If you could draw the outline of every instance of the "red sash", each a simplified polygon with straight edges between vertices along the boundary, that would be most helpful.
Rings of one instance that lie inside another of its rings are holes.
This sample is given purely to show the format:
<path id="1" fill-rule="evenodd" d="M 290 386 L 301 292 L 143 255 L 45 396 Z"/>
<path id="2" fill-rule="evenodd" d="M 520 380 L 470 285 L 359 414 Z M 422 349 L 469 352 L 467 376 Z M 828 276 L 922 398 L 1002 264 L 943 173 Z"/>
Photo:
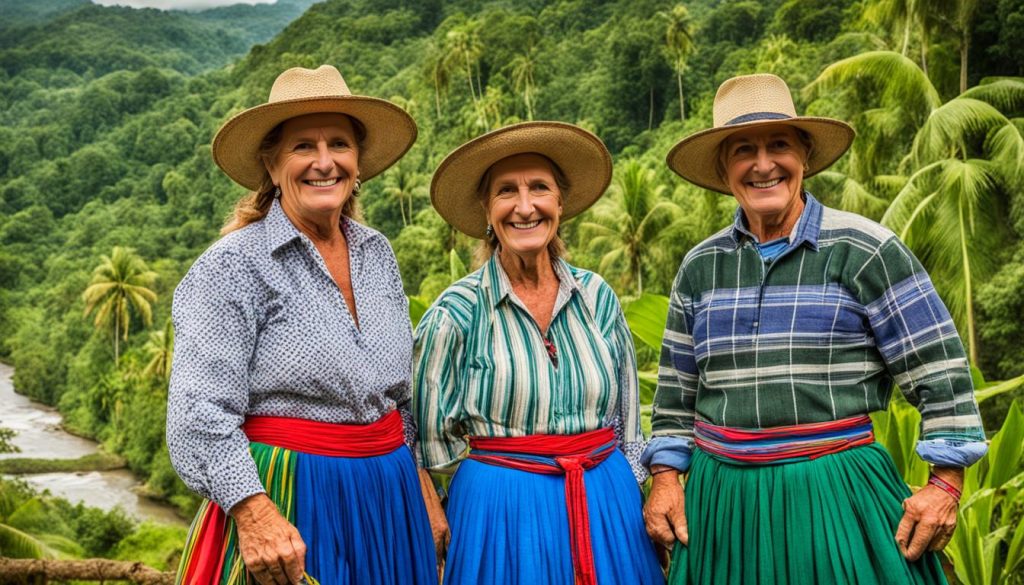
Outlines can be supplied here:
<path id="1" fill-rule="evenodd" d="M 701 420 L 695 421 L 694 434 L 696 445 L 705 452 L 739 462 L 755 464 L 769 464 L 816 458 L 874 442 L 872 422 L 869 416 L 863 415 L 839 420 L 755 429 L 747 429 L 716 426 Z"/>
<path id="2" fill-rule="evenodd" d="M 403 421 L 398 411 L 392 411 L 377 421 L 366 425 L 329 423 L 286 417 L 256 416 L 247 418 L 241 428 L 251 442 L 256 442 L 308 454 L 350 458 L 379 456 L 391 453 L 404 443 Z M 227 514 L 214 502 L 206 501 L 200 509 L 187 540 L 181 571 L 177 582 L 186 585 L 214 585 L 220 582 L 226 557 L 239 553 L 229 550 L 228 530 L 231 526 Z M 261 472 L 261 482 L 266 483 L 267 479 Z"/>
<path id="3" fill-rule="evenodd" d="M 404 442 L 403 420 L 396 409 L 373 423 L 363 425 L 351 424 L 336 424 L 295 418 L 260 416 L 248 417 L 241 428 L 251 442 L 262 443 L 308 454 L 339 457 L 367 457 L 385 455 L 400 447 Z"/>
<path id="4" fill-rule="evenodd" d="M 529 472 L 550 475 L 565 475 L 565 494 L 569 523 L 573 565 L 577 585 L 597 585 L 583 471 L 593 468 L 609 457 L 615 448 L 615 438 L 611 428 L 603 428 L 575 435 L 534 435 L 522 437 L 471 437 L 469 458 L 486 463 Z"/>

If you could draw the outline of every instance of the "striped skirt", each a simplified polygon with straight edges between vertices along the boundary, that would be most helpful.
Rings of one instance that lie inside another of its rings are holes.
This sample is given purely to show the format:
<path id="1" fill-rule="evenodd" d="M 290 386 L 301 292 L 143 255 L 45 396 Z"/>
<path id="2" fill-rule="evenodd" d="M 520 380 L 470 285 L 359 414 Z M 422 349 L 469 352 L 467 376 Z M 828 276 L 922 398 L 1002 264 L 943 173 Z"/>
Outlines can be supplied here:
<path id="1" fill-rule="evenodd" d="M 689 546 L 678 544 L 673 552 L 669 584 L 799 584 L 838 583 L 879 584 L 946 584 L 937 554 L 929 552 L 916 562 L 908 562 L 898 549 L 894 534 L 903 515 L 902 501 L 912 494 L 898 474 L 888 452 L 873 442 L 815 457 L 775 464 L 744 463 L 700 449 L 695 450 L 685 490 Z"/>
<path id="2" fill-rule="evenodd" d="M 249 445 L 267 494 L 285 517 L 295 525 L 308 549 L 305 560 L 306 573 L 321 585 L 390 584 L 437 584 L 437 568 L 432 538 L 413 456 L 401 441 L 401 420 L 395 412 L 388 422 L 397 426 L 397 447 L 382 446 L 377 434 L 375 452 L 388 451 L 384 454 L 365 456 L 335 456 L 304 452 L 280 445 L 296 446 L 283 439 L 276 445 L 253 441 Z M 176 584 L 227 585 L 255 584 L 255 579 L 246 572 L 240 553 L 233 521 L 214 503 L 205 501 L 190 528 Z M 301 440 L 317 440 L 328 450 L 338 435 L 307 430 Z M 300 421 L 307 426 L 353 427 Z M 360 441 L 337 444 L 359 449 Z M 396 440 L 395 431 L 388 430 L 392 443 Z M 284 419 L 293 431 L 294 419 Z"/>
<path id="3" fill-rule="evenodd" d="M 452 536 L 445 565 L 444 580 L 445 585 L 570 585 L 587 581 L 579 578 L 578 554 L 574 547 L 579 537 L 572 527 L 581 525 L 579 519 L 571 520 L 585 507 L 588 542 L 587 562 L 593 569 L 587 573 L 601 585 L 651 585 L 664 583 L 664 577 L 643 524 L 641 494 L 628 463 L 619 450 L 612 448 L 597 462 L 581 471 L 584 488 L 579 508 L 568 501 L 567 476 L 523 470 L 472 458 L 462 461 L 450 485 L 447 515 Z M 551 452 L 538 455 L 523 455 L 529 465 L 553 460 Z"/>

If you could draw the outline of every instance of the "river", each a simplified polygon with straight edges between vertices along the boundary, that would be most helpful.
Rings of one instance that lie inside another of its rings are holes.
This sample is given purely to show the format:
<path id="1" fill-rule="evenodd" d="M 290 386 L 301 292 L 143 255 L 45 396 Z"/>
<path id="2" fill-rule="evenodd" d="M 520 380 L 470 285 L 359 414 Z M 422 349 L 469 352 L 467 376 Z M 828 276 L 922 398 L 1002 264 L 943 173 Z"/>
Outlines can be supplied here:
<path id="1" fill-rule="evenodd" d="M 18 431 L 12 442 L 21 449 L 20 453 L 0 454 L 0 458 L 30 457 L 34 458 L 73 459 L 98 451 L 98 443 L 66 433 L 61 427 L 62 418 L 58 411 L 14 392 L 12 380 L 14 368 L 0 362 L 0 426 Z M 140 483 L 132 473 L 126 469 L 114 471 L 28 474 L 19 477 L 38 490 L 47 490 L 74 503 L 79 502 L 106 510 L 119 506 L 127 513 L 137 519 L 179 524 L 185 523 L 172 508 L 137 493 Z"/>

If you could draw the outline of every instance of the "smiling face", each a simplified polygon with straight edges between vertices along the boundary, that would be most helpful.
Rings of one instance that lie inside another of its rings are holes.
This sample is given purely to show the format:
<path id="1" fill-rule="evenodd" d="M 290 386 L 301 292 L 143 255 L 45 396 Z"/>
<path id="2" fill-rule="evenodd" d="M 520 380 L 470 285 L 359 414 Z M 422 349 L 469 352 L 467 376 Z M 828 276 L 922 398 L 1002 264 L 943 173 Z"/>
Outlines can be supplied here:
<path id="1" fill-rule="evenodd" d="M 282 126 L 280 139 L 276 152 L 270 161 L 265 161 L 273 182 L 281 189 L 281 202 L 286 211 L 296 213 L 303 217 L 314 218 L 340 211 L 351 196 L 352 190 L 359 173 L 357 134 L 350 118 L 342 114 L 322 113 L 301 116 L 287 120 Z"/>
<path id="2" fill-rule="evenodd" d="M 795 128 L 787 125 L 769 125 L 738 132 L 728 137 L 721 146 L 725 180 L 749 220 L 753 221 L 784 215 L 800 201 L 807 151 Z"/>
<path id="3" fill-rule="evenodd" d="M 489 171 L 490 180 L 487 186 L 487 217 L 502 250 L 522 256 L 535 256 L 547 250 L 548 245 L 556 236 L 562 210 L 561 200 L 562 194 L 555 177 L 555 172 L 549 160 L 541 155 L 529 153 L 510 156 L 492 165 Z"/>

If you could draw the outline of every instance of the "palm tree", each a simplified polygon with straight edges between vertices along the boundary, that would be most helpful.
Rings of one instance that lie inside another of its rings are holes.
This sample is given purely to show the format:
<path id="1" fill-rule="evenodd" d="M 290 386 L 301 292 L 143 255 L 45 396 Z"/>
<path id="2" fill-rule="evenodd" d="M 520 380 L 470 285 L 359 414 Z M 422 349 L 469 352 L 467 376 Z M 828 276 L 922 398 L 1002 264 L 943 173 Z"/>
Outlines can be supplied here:
<path id="1" fill-rule="evenodd" d="M 978 0 L 958 0 L 956 8 L 956 28 L 960 34 L 960 93 L 967 91 L 968 75 L 968 61 L 971 31 L 978 6 Z"/>
<path id="2" fill-rule="evenodd" d="M 530 45 L 525 52 L 517 55 L 511 62 L 512 74 L 512 79 L 515 91 L 522 93 L 524 102 L 527 110 L 527 119 L 533 121 L 533 92 L 536 85 L 535 80 L 535 70 L 537 55 L 537 50 L 535 45 Z"/>
<path id="3" fill-rule="evenodd" d="M 625 284 L 639 295 L 643 293 L 643 268 L 651 263 L 657 251 L 657 244 L 664 231 L 680 217 L 681 211 L 677 204 L 667 200 L 661 200 L 666 186 L 657 183 L 655 172 L 638 159 L 629 159 L 622 163 L 616 172 L 610 195 L 602 199 L 590 214 L 590 219 L 580 226 L 581 233 L 589 242 L 588 247 L 601 255 L 599 270 L 606 272 L 615 265 L 626 265 Z"/>
<path id="4" fill-rule="evenodd" d="M 167 319 L 163 329 L 159 331 L 151 331 L 144 347 L 145 352 L 149 359 L 143 371 L 143 375 L 165 381 L 169 378 L 171 364 L 173 356 L 174 336 L 174 329 L 172 319 Z"/>
<path id="5" fill-rule="evenodd" d="M 446 93 L 451 84 L 452 62 L 444 48 L 438 45 L 435 41 L 431 40 L 428 51 L 428 57 L 424 60 L 425 74 L 434 91 L 436 112 L 438 119 L 442 114 L 442 94 Z"/>
<path id="6" fill-rule="evenodd" d="M 94 269 L 92 280 L 83 293 L 83 299 L 86 303 L 85 316 L 96 310 L 94 325 L 98 328 L 113 328 L 115 366 L 119 365 L 119 339 L 127 340 L 129 330 L 132 308 L 139 315 L 145 325 L 149 326 L 152 316 L 151 303 L 156 301 L 157 297 L 156 293 L 150 289 L 157 276 L 155 272 L 149 271 L 144 261 L 129 248 L 114 246 L 111 256 L 101 255 L 101 263 Z"/>
<path id="7" fill-rule="evenodd" d="M 888 135 L 894 141 L 887 147 L 910 151 L 898 169 L 905 178 L 877 177 L 884 184 L 904 183 L 880 221 L 895 231 L 921 258 L 965 338 L 971 363 L 977 363 L 978 353 L 974 306 L 974 284 L 992 275 L 1009 227 L 1007 221 L 1010 194 L 1017 192 L 1024 176 L 1024 137 L 1021 128 L 999 111 L 1017 112 L 1024 103 L 1024 79 L 1003 79 L 973 88 L 942 105 L 937 92 L 914 63 L 894 52 L 873 52 L 843 60 L 828 67 L 807 89 L 828 92 L 850 82 L 852 92 L 871 87 L 875 107 L 870 114 L 852 118 L 859 135 L 854 151 L 870 157 L 864 137 Z M 862 170 L 878 170 L 878 166 L 861 161 Z M 909 149 L 899 136 L 913 136 Z M 862 185 L 872 178 L 858 177 Z M 879 129 L 878 125 L 890 125 L 888 130 Z"/>
<path id="8" fill-rule="evenodd" d="M 384 193 L 389 196 L 395 198 L 398 202 L 404 227 L 412 223 L 414 214 L 413 202 L 416 196 L 426 192 L 426 176 L 414 170 L 412 163 L 409 163 L 410 157 L 404 157 L 397 165 L 384 176 Z"/>
<path id="9" fill-rule="evenodd" d="M 687 60 L 696 48 L 694 40 L 694 27 L 687 8 L 683 4 L 678 4 L 668 11 L 661 11 L 657 14 L 666 21 L 664 52 L 676 74 L 680 106 L 680 120 L 685 121 L 685 110 L 682 79 L 682 74 L 687 70 Z"/>
<path id="10" fill-rule="evenodd" d="M 899 169 L 891 164 L 909 150 L 911 137 L 925 122 L 932 111 L 941 106 L 942 101 L 937 91 L 923 71 L 911 60 L 897 53 L 886 51 L 872 51 L 841 60 L 827 67 L 804 91 L 806 97 L 813 98 L 826 95 L 840 98 L 840 105 L 846 106 L 838 113 L 857 129 L 857 135 L 848 157 L 850 174 L 858 182 L 864 183 L 881 174 L 892 174 Z"/>
<path id="11" fill-rule="evenodd" d="M 446 67 L 454 69 L 457 62 L 460 67 L 464 67 L 470 91 L 470 95 L 474 106 L 478 108 L 479 101 L 484 94 L 477 75 L 477 88 L 473 85 L 474 71 L 474 65 L 478 65 L 478 61 L 482 53 L 483 49 L 480 43 L 475 22 L 471 21 L 451 29 L 445 36 L 444 47 L 445 59 L 447 60 Z"/>

